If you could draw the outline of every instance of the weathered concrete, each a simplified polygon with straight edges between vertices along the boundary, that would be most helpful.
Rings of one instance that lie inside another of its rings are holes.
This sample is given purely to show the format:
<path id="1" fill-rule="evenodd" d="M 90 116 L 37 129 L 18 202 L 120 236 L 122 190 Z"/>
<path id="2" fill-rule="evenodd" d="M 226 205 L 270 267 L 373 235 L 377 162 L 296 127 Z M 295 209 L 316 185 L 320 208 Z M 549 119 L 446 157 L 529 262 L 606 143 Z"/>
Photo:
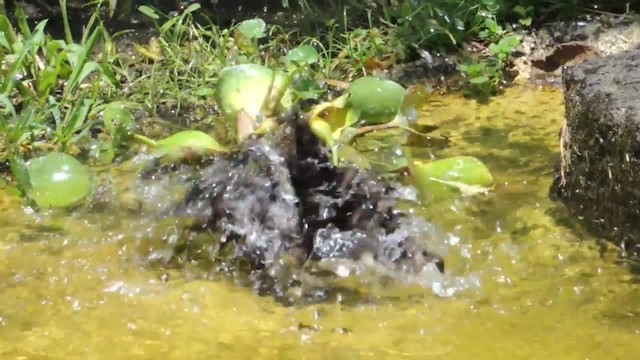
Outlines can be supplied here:
<path id="1" fill-rule="evenodd" d="M 620 54 L 603 58 L 592 59 L 563 71 L 563 84 L 565 92 L 566 125 L 561 134 L 563 156 L 551 189 L 551 195 L 563 201 L 573 213 L 584 219 L 588 228 L 618 244 L 627 256 L 636 257 L 640 255 L 640 48 L 635 48 Z"/>

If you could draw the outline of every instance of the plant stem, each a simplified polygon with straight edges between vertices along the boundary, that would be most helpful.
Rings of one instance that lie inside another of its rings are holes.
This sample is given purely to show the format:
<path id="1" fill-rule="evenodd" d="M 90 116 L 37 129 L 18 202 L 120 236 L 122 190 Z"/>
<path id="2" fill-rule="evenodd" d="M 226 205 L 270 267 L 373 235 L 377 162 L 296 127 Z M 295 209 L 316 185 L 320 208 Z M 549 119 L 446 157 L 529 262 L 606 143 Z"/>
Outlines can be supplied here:
<path id="1" fill-rule="evenodd" d="M 358 129 L 343 142 L 349 144 L 359 137 L 363 136 L 371 132 L 393 129 L 402 129 L 423 137 L 430 137 L 430 135 L 425 133 L 420 132 L 409 127 L 402 125 L 387 123 L 388 124 L 373 125 L 365 126 L 357 128 Z"/>
<path id="2" fill-rule="evenodd" d="M 155 147 L 157 146 L 157 142 L 156 141 L 145 136 L 140 134 L 135 134 L 134 132 L 133 137 L 133 138 L 151 147 Z"/>

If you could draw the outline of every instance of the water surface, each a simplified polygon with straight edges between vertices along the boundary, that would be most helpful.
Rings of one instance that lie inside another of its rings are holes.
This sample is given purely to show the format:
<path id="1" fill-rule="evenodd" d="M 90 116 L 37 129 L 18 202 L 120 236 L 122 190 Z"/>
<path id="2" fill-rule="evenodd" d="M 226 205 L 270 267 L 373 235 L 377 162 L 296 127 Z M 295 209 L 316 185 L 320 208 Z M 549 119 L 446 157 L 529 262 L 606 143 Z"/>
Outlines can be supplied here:
<path id="1" fill-rule="evenodd" d="M 594 239 L 567 223 L 562 210 L 546 197 L 558 151 L 557 138 L 563 115 L 562 93 L 557 89 L 514 88 L 485 105 L 451 95 L 433 98 L 420 123 L 437 123 L 452 139 L 451 146 L 435 155 L 475 155 L 488 164 L 498 182 L 493 193 L 445 207 L 426 209 L 424 214 L 448 235 L 447 278 L 471 285 L 446 297 L 436 296 L 432 289 L 410 286 L 370 289 L 379 296 L 374 300 L 345 304 L 330 303 L 288 308 L 227 282 L 190 279 L 178 272 L 144 269 L 137 261 L 136 239 L 142 236 L 162 236 L 149 220 L 141 219 L 133 212 L 62 216 L 38 216 L 21 207 L 20 202 L 3 193 L 0 204 L 4 215 L 0 220 L 0 359 L 197 359 L 201 358 L 266 359 L 351 359 L 363 358 L 452 359 L 618 359 L 633 357 L 640 349 L 640 285 L 627 269 L 616 261 L 615 251 L 602 251 Z"/>

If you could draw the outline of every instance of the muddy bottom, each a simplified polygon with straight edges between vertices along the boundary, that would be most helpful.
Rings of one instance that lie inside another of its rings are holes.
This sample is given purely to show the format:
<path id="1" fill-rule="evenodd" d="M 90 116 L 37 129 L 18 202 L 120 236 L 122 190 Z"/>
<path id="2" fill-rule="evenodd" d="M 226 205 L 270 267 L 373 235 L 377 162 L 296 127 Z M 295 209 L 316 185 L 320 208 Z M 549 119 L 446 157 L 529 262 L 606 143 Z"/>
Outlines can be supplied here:
<path id="1" fill-rule="evenodd" d="M 419 210 L 428 221 L 438 227 L 445 250 L 446 271 L 442 279 L 425 284 L 418 282 L 388 282 L 343 280 L 367 295 L 347 301 L 337 299 L 320 304 L 286 307 L 226 279 L 202 280 L 185 271 L 143 268 L 136 244 L 143 238 L 166 235 L 155 222 L 134 211 L 81 214 L 32 214 L 3 192 L 0 244 L 0 358 L 49 359 L 169 359 L 195 358 L 274 359 L 374 358 L 523 359 L 623 359 L 637 352 L 640 335 L 640 281 L 624 264 L 617 263 L 615 249 L 604 249 L 565 217 L 561 207 L 547 199 L 554 161 L 558 156 L 557 136 L 563 115 L 561 91 L 516 87 L 485 105 L 453 96 L 433 98 L 420 123 L 440 125 L 440 131 L 450 136 L 451 146 L 434 154 L 426 148 L 420 151 L 424 156 L 475 155 L 488 165 L 497 181 L 496 190 L 489 195 L 429 206 Z"/>

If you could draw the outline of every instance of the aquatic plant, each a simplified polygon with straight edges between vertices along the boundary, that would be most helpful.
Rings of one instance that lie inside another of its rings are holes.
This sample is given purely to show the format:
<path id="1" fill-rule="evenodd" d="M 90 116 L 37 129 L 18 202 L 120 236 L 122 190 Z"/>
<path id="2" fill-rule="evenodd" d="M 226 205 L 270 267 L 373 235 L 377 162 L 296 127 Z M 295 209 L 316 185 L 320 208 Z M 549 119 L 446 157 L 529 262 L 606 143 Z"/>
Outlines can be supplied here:
<path id="1" fill-rule="evenodd" d="M 289 70 L 273 70 L 265 66 L 257 64 L 242 64 L 224 68 L 221 72 L 217 85 L 215 93 L 216 102 L 223 115 L 223 120 L 228 127 L 230 132 L 236 132 L 238 144 L 253 133 L 262 134 L 273 128 L 276 123 L 276 119 L 282 116 L 291 109 L 295 101 L 291 87 L 297 74 L 304 70 L 308 65 L 317 62 L 318 54 L 313 48 L 307 45 L 303 45 L 293 49 L 282 59 Z"/>
<path id="2" fill-rule="evenodd" d="M 270 120 L 263 118 L 277 116 L 284 112 L 292 106 L 292 100 L 289 88 L 291 78 L 278 71 L 274 71 L 267 67 L 256 64 L 243 64 L 226 68 L 222 70 L 215 92 L 216 102 L 222 114 L 226 125 L 231 127 L 231 131 L 236 130 L 234 126 L 239 116 L 245 116 L 248 123 L 237 130 L 238 142 L 240 142 L 262 125 L 266 126 Z"/>
<path id="3" fill-rule="evenodd" d="M 141 134 L 132 134 L 135 139 L 151 147 L 153 157 L 160 159 L 166 162 L 175 162 L 183 160 L 192 160 L 197 157 L 200 157 L 228 152 L 227 148 L 221 145 L 212 137 L 206 133 L 198 130 L 184 130 L 159 140 L 153 140 Z"/>
<path id="4" fill-rule="evenodd" d="M 493 184 L 494 180 L 488 168 L 479 159 L 469 156 L 455 156 L 447 158 L 426 162 L 416 159 L 410 158 L 409 162 L 409 166 L 414 183 L 420 193 L 423 200 L 433 200 L 450 197 L 459 194 L 467 196 L 489 191 Z M 410 156 L 410 151 L 404 153 Z"/>
<path id="5" fill-rule="evenodd" d="M 26 171 L 28 175 L 27 194 L 30 199 L 32 199 L 39 208 L 43 208 L 64 207 L 75 204 L 84 199 L 91 193 L 93 185 L 92 176 L 88 168 L 73 157 L 64 153 L 57 152 L 53 152 L 46 155 L 34 158 L 26 163 Z"/>
<path id="6" fill-rule="evenodd" d="M 427 92 L 423 86 L 413 86 L 407 89 L 392 81 L 369 76 L 357 79 L 349 85 L 343 95 L 329 102 L 322 103 L 314 107 L 308 115 L 308 122 L 315 134 L 327 145 L 332 148 L 334 164 L 338 164 L 337 147 L 350 144 L 357 138 L 367 133 L 395 128 L 399 128 L 422 135 L 424 135 L 408 127 L 408 123 L 415 118 L 415 113 L 426 101 Z"/>

